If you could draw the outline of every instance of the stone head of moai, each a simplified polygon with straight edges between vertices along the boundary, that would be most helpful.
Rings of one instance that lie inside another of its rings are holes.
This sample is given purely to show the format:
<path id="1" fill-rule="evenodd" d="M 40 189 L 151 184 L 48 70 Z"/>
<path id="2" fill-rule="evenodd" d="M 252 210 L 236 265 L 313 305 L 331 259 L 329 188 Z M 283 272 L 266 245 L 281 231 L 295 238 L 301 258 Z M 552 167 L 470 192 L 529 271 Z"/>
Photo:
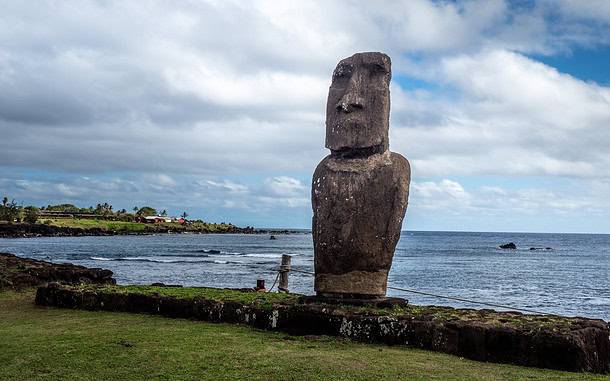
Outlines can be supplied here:
<path id="1" fill-rule="evenodd" d="M 326 113 L 326 147 L 335 153 L 341 155 L 360 150 L 376 152 L 382 152 L 388 149 L 388 139 L 390 104 L 390 95 L 389 86 L 391 78 L 391 60 L 386 54 L 369 52 L 356 54 L 340 61 L 333 72 L 332 83 L 329 90 Z"/>
<path id="2" fill-rule="evenodd" d="M 388 151 L 388 132 L 389 126 L 391 65 L 390 58 L 382 53 L 359 53 L 341 60 L 334 71 L 328 97 L 326 124 L 326 146 L 332 152 L 318 164 L 312 179 L 312 234 L 314 243 L 315 289 L 318 295 L 323 297 L 358 298 L 377 298 L 385 296 L 388 276 L 407 205 L 410 177 L 410 167 L 408 161 L 399 154 Z"/>

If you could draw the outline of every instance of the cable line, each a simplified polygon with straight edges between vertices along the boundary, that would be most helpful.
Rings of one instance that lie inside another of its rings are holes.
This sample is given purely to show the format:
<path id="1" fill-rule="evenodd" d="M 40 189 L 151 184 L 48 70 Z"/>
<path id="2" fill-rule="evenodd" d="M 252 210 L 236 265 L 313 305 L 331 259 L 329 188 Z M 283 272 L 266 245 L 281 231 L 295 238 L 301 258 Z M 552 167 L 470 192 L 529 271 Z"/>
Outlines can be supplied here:
<path id="1" fill-rule="evenodd" d="M 504 305 L 481 301 L 472 300 L 463 298 L 435 294 L 426 292 L 403 288 L 391 286 L 387 286 L 388 290 L 389 289 L 422 295 L 444 299 L 463 302 L 474 304 L 483 305 L 493 307 L 506 309 L 515 311 L 524 312 L 542 315 L 549 315 L 549 313 L 530 309 L 522 308 L 518 308 L 511 306 Z M 311 275 L 315 275 L 315 273 L 309 271 L 292 268 L 289 271 Z"/>

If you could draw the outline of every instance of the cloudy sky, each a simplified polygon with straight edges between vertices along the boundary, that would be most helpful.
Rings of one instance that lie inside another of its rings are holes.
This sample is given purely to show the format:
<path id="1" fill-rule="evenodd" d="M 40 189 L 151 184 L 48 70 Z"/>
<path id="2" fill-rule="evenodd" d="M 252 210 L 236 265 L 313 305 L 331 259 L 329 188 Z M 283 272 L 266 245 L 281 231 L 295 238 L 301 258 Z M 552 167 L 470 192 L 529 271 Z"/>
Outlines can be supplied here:
<path id="1" fill-rule="evenodd" d="M 210 220 L 265 227 L 310 227 L 309 185 L 314 167 L 324 156 L 324 110 L 332 70 L 339 60 L 359 51 L 384 51 L 393 59 L 391 149 L 409 158 L 412 168 L 411 197 L 404 230 L 538 231 L 543 232 L 610 232 L 610 2 L 604 0 L 572 1 L 368 1 L 43 1 L 4 1 L 0 18 L 0 192 L 26 204 L 70 202 L 83 207 L 107 201 L 119 208 L 147 205 Z"/>

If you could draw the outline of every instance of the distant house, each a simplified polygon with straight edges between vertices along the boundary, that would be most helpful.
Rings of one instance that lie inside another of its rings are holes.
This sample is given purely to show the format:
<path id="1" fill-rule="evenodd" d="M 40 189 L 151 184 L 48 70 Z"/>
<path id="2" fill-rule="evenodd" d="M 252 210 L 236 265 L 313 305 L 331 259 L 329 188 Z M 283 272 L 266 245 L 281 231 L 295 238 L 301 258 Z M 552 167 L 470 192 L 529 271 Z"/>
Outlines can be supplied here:
<path id="1" fill-rule="evenodd" d="M 172 222 L 172 218 L 171 217 L 157 216 L 145 216 L 144 218 L 144 222 L 147 223 L 155 223 Z"/>
<path id="2" fill-rule="evenodd" d="M 185 219 L 181 217 L 177 217 L 157 216 L 148 216 L 144 217 L 144 222 L 147 223 L 167 223 L 176 222 L 181 224 L 185 224 Z"/>

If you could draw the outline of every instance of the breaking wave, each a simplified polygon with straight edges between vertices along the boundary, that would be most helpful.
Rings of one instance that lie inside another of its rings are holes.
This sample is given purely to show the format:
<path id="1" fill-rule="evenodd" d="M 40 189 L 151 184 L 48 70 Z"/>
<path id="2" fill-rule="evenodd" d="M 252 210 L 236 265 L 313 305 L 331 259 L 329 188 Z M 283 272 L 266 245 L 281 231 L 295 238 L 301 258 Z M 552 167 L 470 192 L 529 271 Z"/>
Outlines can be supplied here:
<path id="1" fill-rule="evenodd" d="M 238 264 L 242 262 L 237 261 L 215 260 L 204 259 L 200 260 L 190 259 L 162 259 L 146 257 L 120 257 L 116 258 L 98 257 L 90 257 L 91 260 L 102 261 L 124 261 L 141 262 L 164 263 L 211 263 L 222 264 L 233 263 Z"/>

